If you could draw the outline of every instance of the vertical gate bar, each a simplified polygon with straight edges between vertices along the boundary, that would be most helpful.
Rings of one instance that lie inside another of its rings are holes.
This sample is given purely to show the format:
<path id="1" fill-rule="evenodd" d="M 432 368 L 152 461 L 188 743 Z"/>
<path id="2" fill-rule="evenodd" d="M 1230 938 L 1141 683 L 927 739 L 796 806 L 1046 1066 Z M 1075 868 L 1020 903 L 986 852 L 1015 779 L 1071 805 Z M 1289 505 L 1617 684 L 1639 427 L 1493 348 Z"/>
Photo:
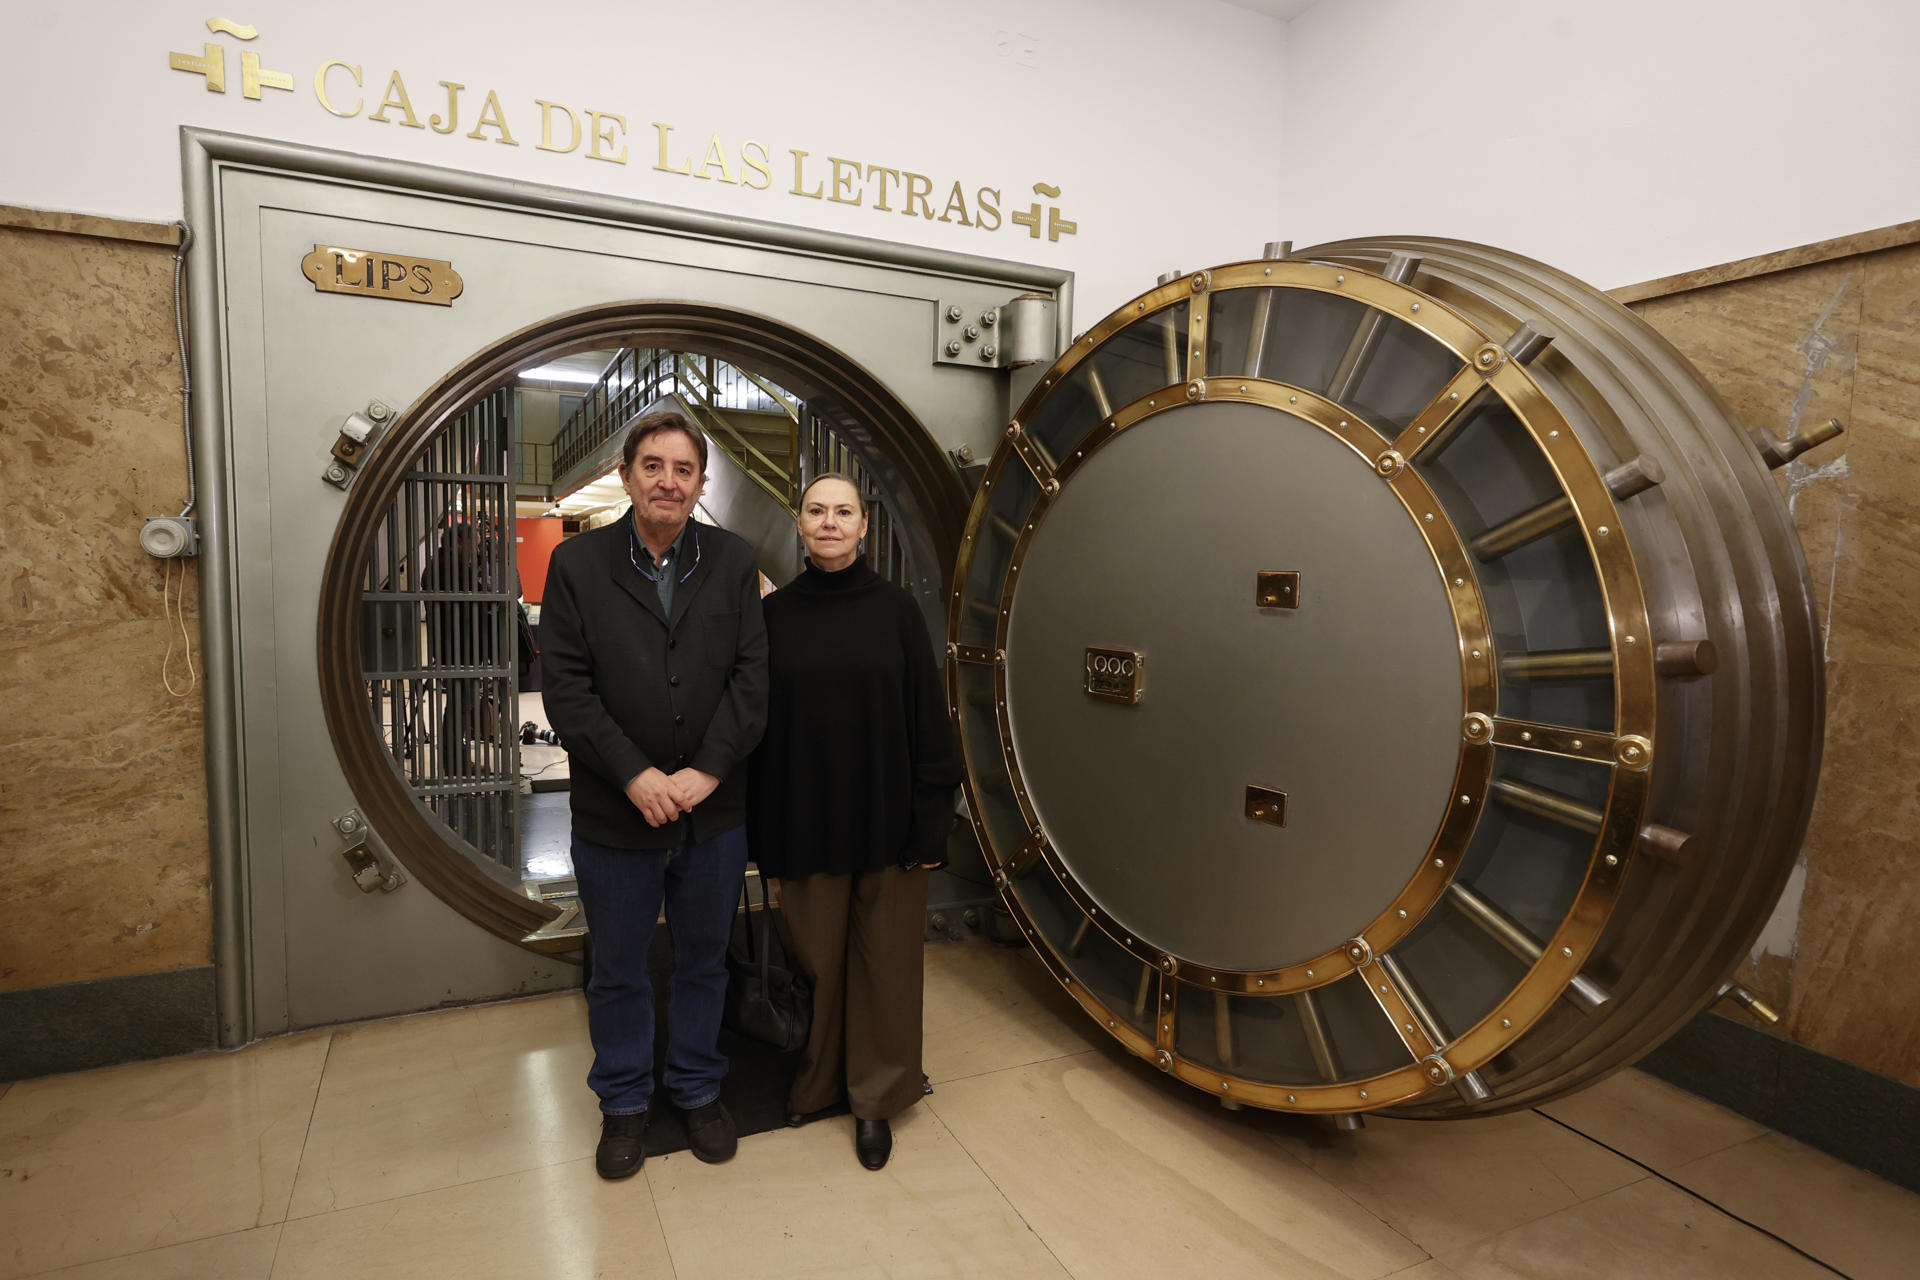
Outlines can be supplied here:
<path id="1" fill-rule="evenodd" d="M 503 705 L 509 713 L 500 718 L 499 730 L 503 733 L 504 761 L 502 771 L 508 781 L 508 826 L 505 838 L 510 864 L 517 878 L 525 879 L 524 841 L 520 838 L 524 816 L 520 784 L 521 756 L 518 728 L 519 609 L 522 592 L 518 574 L 517 494 L 509 489 L 504 493 L 504 530 L 501 541 L 506 573 L 503 583 L 507 598 L 501 613 L 503 664 L 507 673 L 503 682 Z M 509 415 L 503 429 L 510 444 L 518 437 L 519 425 L 516 415 Z"/>

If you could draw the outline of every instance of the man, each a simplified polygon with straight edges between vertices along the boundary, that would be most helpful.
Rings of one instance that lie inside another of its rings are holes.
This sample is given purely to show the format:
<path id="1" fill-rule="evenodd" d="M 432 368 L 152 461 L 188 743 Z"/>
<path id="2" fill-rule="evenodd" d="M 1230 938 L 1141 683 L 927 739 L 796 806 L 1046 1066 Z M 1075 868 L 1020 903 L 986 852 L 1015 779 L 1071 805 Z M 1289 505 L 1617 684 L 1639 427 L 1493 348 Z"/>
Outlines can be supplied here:
<path id="1" fill-rule="evenodd" d="M 544 706 L 571 760 L 572 859 L 592 945 L 586 1000 L 595 1061 L 588 1077 L 604 1116 L 595 1162 L 602 1178 L 625 1178 L 640 1168 L 653 1080 L 654 1008 L 646 958 L 663 902 L 674 951 L 663 1089 L 685 1113 L 692 1153 L 710 1164 L 730 1159 L 736 1148 L 735 1127 L 719 1097 L 728 1062 L 716 1049 L 727 980 L 726 950 L 748 855 L 744 829 L 746 759 L 764 732 L 768 678 L 766 640 L 753 551 L 740 537 L 689 520 L 705 481 L 707 442 L 684 415 L 672 410 L 648 414 L 629 428 L 619 474 L 633 506 L 622 520 L 563 542 L 552 555 L 542 614 Z"/>

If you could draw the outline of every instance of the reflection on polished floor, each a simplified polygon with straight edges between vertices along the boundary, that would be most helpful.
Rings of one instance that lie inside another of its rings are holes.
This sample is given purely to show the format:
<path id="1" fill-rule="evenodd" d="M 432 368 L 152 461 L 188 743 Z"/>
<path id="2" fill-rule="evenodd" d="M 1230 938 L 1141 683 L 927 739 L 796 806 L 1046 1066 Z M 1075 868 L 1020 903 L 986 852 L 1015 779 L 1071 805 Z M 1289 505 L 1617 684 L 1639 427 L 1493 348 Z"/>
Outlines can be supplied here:
<path id="1" fill-rule="evenodd" d="M 746 1138 L 734 1163 L 710 1168 L 683 1154 L 649 1160 L 639 1178 L 607 1185 L 592 1172 L 598 1115 L 583 1082 L 589 1057 L 577 993 L 305 1033 L 243 1050 L 0 1086 L 0 1279 L 47 1275 L 89 1280 L 326 1280 L 524 1277 L 1026 1277 L 1400 1277 L 1417 1280 L 1535 1277 L 1907 1277 L 1920 1257 L 1920 1199 L 1634 1071 L 1540 1111 L 1448 1125 L 1371 1119 L 1362 1133 L 1339 1136 L 1292 1117 L 1226 1110 L 1122 1054 L 1099 1036 L 1028 953 L 974 942 L 928 948 L 927 1066 L 937 1092 L 897 1123 L 894 1159 L 878 1176 L 857 1166 L 846 1119 Z"/>

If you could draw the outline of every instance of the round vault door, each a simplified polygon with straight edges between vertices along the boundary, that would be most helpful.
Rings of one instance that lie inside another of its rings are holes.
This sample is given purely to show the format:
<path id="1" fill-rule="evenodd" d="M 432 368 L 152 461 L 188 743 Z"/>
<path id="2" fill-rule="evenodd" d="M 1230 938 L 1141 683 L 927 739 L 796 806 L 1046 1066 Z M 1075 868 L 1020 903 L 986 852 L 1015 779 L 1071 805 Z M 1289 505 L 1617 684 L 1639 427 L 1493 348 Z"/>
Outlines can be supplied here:
<path id="1" fill-rule="evenodd" d="M 1513 255 L 1460 242 L 1370 239 L 1171 279 L 1096 324 L 1040 379 L 987 468 L 959 556 L 949 619 L 948 693 L 968 764 L 967 802 L 999 887 L 1022 930 L 1080 1004 L 1140 1057 L 1227 1099 L 1287 1110 L 1442 1115 L 1529 1106 L 1634 1059 L 1708 1003 L 1770 911 L 1803 834 L 1818 764 L 1823 688 L 1819 646 L 1798 541 L 1766 470 L 1813 441 L 1751 438 L 1691 367 L 1633 315 L 1581 283 Z"/>

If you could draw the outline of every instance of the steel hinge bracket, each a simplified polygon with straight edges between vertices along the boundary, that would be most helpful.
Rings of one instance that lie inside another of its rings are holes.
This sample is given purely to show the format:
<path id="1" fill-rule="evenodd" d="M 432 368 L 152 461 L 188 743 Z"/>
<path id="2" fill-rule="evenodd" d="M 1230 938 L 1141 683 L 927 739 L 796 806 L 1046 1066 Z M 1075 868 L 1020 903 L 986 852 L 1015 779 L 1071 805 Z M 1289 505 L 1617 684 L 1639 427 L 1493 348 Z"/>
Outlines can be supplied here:
<path id="1" fill-rule="evenodd" d="M 344 491 L 350 487 L 362 463 L 394 417 L 394 411 L 382 401 L 372 399 L 363 411 L 350 412 L 341 426 L 322 472 L 322 480 Z"/>
<path id="2" fill-rule="evenodd" d="M 1021 294 L 998 306 L 977 311 L 957 302 L 939 301 L 933 363 L 998 370 L 1038 363 L 1050 363 L 1059 355 L 1055 299 L 1045 294 Z"/>
<path id="3" fill-rule="evenodd" d="M 354 883 L 364 893 L 391 892 L 407 882 L 404 873 L 385 851 L 373 843 L 373 832 L 361 812 L 354 808 L 334 819 L 332 825 L 342 843 L 341 854 L 349 865 Z"/>

